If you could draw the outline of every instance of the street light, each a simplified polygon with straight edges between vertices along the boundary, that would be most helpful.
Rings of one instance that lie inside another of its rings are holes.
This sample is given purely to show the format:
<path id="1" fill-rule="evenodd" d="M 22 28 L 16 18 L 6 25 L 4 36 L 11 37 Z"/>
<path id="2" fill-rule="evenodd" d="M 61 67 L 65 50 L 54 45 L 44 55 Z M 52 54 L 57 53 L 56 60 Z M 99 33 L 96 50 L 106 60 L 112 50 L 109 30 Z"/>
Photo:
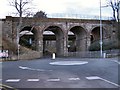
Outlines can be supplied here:
<path id="1" fill-rule="evenodd" d="M 101 18 L 102 20 L 101 13 L 101 0 L 100 1 L 100 54 L 102 58 L 103 54 L 103 52 L 102 48 L 103 50 L 103 46 L 102 33 L 102 22 Z"/>
<path id="2" fill-rule="evenodd" d="M 118 3 L 118 23 L 120 23 L 120 0 Z"/>

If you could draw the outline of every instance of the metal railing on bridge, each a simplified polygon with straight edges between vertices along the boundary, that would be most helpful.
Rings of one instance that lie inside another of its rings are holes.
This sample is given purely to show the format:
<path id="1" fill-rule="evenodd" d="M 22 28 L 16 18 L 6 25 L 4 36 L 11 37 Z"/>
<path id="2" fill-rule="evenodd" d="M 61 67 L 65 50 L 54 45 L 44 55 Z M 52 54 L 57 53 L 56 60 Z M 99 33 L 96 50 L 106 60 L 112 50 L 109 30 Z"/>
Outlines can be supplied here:
<path id="1" fill-rule="evenodd" d="M 92 19 L 99 20 L 100 18 L 100 16 L 94 15 L 90 15 L 78 14 L 74 14 L 60 13 L 54 13 L 52 14 L 47 14 L 47 17 L 52 18 L 64 18 L 77 19 Z M 113 17 L 103 16 L 102 15 L 102 20 L 113 20 Z"/>

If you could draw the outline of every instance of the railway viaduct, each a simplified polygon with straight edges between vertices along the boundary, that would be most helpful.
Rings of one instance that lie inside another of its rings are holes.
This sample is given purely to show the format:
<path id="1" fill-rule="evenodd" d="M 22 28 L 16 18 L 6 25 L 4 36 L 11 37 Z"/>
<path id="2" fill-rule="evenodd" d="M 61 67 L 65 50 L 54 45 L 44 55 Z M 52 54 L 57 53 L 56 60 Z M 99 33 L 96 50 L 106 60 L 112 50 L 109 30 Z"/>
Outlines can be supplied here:
<path id="1" fill-rule="evenodd" d="M 40 52 L 40 56 L 42 57 L 47 47 L 49 46 L 53 49 L 49 49 L 49 51 L 54 52 L 59 56 L 67 56 L 68 53 L 71 52 L 88 51 L 89 47 L 93 41 L 99 40 L 100 36 L 100 22 L 99 20 L 81 19 L 75 19 L 57 18 L 31 18 L 24 18 L 26 17 L 22 18 L 22 25 L 20 33 L 21 33 L 24 31 L 29 31 L 29 36 L 31 31 L 32 35 L 32 42 L 34 42 L 35 49 L 34 47 L 34 49 Z M 19 23 L 19 18 L 17 17 L 6 16 L 6 18 L 1 20 L 3 21 L 3 35 L 7 37 L 9 37 L 12 42 L 16 42 L 17 34 L 17 27 Z M 112 21 L 106 20 L 102 20 L 102 24 L 103 36 L 104 39 L 108 39 L 108 40 L 113 38 L 113 33 L 115 33 L 115 28 L 111 22 Z M 25 33 L 24 37 L 26 35 Z"/>

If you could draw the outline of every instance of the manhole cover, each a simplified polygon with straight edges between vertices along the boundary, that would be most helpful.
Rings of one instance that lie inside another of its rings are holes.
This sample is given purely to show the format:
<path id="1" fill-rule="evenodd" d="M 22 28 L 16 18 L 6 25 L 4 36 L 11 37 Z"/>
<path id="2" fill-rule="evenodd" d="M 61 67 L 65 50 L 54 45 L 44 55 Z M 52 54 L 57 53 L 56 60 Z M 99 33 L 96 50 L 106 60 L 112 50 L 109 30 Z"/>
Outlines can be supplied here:
<path id="1" fill-rule="evenodd" d="M 51 65 L 81 65 L 89 63 L 86 61 L 57 61 L 55 62 L 50 62 Z"/>

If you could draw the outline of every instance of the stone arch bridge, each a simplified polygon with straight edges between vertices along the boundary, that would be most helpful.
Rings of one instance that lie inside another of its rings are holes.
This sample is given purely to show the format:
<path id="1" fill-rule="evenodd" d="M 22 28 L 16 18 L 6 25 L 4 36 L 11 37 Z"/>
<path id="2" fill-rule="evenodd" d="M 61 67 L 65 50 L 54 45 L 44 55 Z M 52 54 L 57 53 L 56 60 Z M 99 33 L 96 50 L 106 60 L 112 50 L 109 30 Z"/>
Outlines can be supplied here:
<path id="1" fill-rule="evenodd" d="M 100 21 L 98 20 L 90 20 L 84 19 L 86 20 L 80 19 L 71 19 L 51 18 L 47 18 L 43 19 L 39 18 L 23 18 L 22 21 L 23 22 L 22 25 L 20 33 L 27 31 L 29 31 L 29 34 L 27 34 L 27 33 L 20 38 L 20 45 L 21 43 L 22 45 L 22 40 L 21 38 L 24 36 L 28 37 L 28 35 L 30 39 L 31 36 L 31 40 L 29 39 L 29 43 L 33 45 L 34 46 L 34 50 L 36 50 L 40 52 L 40 56 L 42 57 L 44 55 L 55 52 L 57 56 L 67 56 L 69 52 L 73 52 L 88 51 L 91 44 L 93 42 L 100 39 Z M 19 19 L 20 18 L 16 17 L 7 16 L 6 19 L 3 19 L 3 32 L 6 36 L 10 37 L 12 42 L 16 42 L 17 28 L 17 27 L 19 23 Z M 111 39 L 113 35 L 114 27 L 111 22 L 112 21 L 106 20 L 102 20 L 102 24 L 103 36 L 104 39 Z"/>

